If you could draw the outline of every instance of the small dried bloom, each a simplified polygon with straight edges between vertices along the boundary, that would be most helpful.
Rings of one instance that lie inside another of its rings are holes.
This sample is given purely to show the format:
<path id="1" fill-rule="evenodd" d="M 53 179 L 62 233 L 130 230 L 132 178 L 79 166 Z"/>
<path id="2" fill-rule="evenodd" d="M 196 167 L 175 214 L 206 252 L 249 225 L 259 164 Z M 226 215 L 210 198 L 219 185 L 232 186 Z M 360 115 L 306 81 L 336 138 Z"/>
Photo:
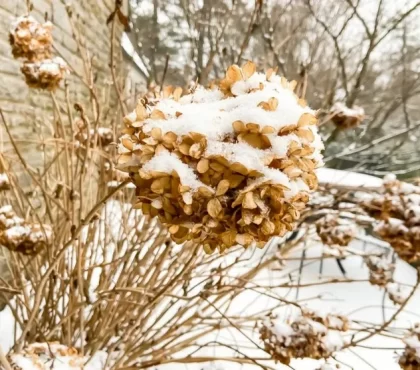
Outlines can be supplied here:
<path id="1" fill-rule="evenodd" d="M 42 225 L 34 223 L 28 223 L 16 215 L 10 205 L 0 208 L 0 244 L 12 251 L 15 251 L 27 255 L 33 255 L 38 253 L 48 245 L 52 236 L 52 228 L 48 225 Z"/>
<path id="2" fill-rule="evenodd" d="M 399 364 L 402 369 L 407 370 L 420 370 L 420 324 L 416 324 L 414 328 L 410 330 L 410 332 L 403 340 L 406 346 L 405 350 L 399 359 Z"/>
<path id="3" fill-rule="evenodd" d="M 353 221 L 340 217 L 339 214 L 328 214 L 316 222 L 316 230 L 323 243 L 330 246 L 336 245 L 343 246 L 347 246 L 354 238 L 356 236 L 357 230 L 356 224 Z"/>
<path id="4" fill-rule="evenodd" d="M 0 191 L 10 190 L 10 182 L 8 177 L 6 173 L 0 173 Z"/>
<path id="5" fill-rule="evenodd" d="M 68 71 L 68 68 L 66 64 L 63 59 L 59 57 L 56 57 L 52 59 L 45 59 L 40 61 L 30 62 L 25 62 L 22 66 L 21 70 L 25 77 L 26 82 L 29 87 L 50 90 L 50 91 L 54 90 L 58 87 L 60 82 Z"/>
<path id="6" fill-rule="evenodd" d="M 356 106 L 352 108 L 348 108 L 345 104 L 338 102 L 333 105 L 331 109 L 332 120 L 337 127 L 344 130 L 353 128 L 358 127 L 365 117 L 365 113 L 363 108 Z"/>
<path id="7" fill-rule="evenodd" d="M 398 181 L 394 176 L 387 176 L 384 180 L 384 185 L 381 193 L 362 203 L 363 208 L 373 217 L 381 221 L 374 229 L 377 235 L 391 245 L 400 258 L 410 263 L 414 263 L 420 260 L 420 187 L 410 184 Z"/>
<path id="8" fill-rule="evenodd" d="M 395 269 L 395 264 L 389 261 L 385 257 L 371 256 L 365 260 L 367 266 L 369 270 L 369 280 L 372 285 L 377 285 L 383 287 L 393 280 L 393 276 Z"/>
<path id="9" fill-rule="evenodd" d="M 147 215 L 158 217 L 168 227 L 173 240 L 180 243 L 190 239 L 203 244 L 208 253 L 218 248 L 222 251 L 237 244 L 247 246 L 253 243 L 262 246 L 273 236 L 283 235 L 294 228 L 295 223 L 309 198 L 309 193 L 317 187 L 317 179 L 314 170 L 322 164 L 321 150 L 323 146 L 316 126 L 317 120 L 312 111 L 292 92 L 292 86 L 283 78 L 272 72 L 265 74 L 255 72 L 255 65 L 249 62 L 242 69 L 235 65 L 229 68 L 225 79 L 215 88 L 209 90 L 197 85 L 190 94 L 182 96 L 182 90 L 172 88 L 153 102 L 144 99 L 140 101 L 135 111 L 129 114 L 124 120 L 126 126 L 120 139 L 119 150 L 119 168 L 129 173 L 137 189 L 138 207 Z"/>
<path id="10" fill-rule="evenodd" d="M 78 354 L 78 352 L 75 348 L 66 346 L 55 342 L 49 343 L 34 343 L 29 345 L 19 352 L 15 352 L 8 355 L 8 359 L 14 370 L 36 369 L 43 370 L 65 369 L 74 370 L 81 370 L 86 368 L 85 365 L 87 358 Z"/>
<path id="11" fill-rule="evenodd" d="M 260 329 L 260 338 L 263 340 L 265 349 L 275 361 L 278 361 L 284 364 L 289 364 L 292 359 L 298 358 L 327 359 L 335 352 L 341 350 L 345 343 L 341 333 L 347 330 L 349 323 L 348 319 L 342 316 L 330 314 L 322 316 L 311 311 L 303 311 L 301 315 L 286 323 L 277 321 L 272 318 L 262 325 Z"/>
<path id="12" fill-rule="evenodd" d="M 409 288 L 405 287 L 400 284 L 393 282 L 389 282 L 386 286 L 386 291 L 390 300 L 395 304 L 402 304 L 406 301 L 409 296 Z"/>
<path id="13" fill-rule="evenodd" d="M 21 16 L 12 25 L 9 35 L 9 41 L 12 47 L 12 53 L 15 58 L 24 58 L 29 61 L 33 62 L 45 59 L 50 58 L 51 54 L 52 38 L 52 24 L 48 22 L 41 24 L 32 17 L 30 16 Z"/>

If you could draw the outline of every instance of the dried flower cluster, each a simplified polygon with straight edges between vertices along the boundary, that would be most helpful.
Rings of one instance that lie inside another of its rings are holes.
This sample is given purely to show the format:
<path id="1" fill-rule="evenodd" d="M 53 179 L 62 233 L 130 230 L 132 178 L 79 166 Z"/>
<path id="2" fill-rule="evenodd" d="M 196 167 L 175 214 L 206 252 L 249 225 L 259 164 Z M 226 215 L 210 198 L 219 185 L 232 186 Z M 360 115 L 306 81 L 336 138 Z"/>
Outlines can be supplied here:
<path id="1" fill-rule="evenodd" d="M 375 227 L 376 234 L 384 240 L 389 242 L 400 258 L 410 263 L 414 263 L 420 259 L 420 187 L 410 184 L 401 182 L 390 176 L 384 179 L 384 188 L 382 193 L 375 195 L 369 200 L 363 202 L 364 209 L 372 216 L 382 221 Z"/>
<path id="2" fill-rule="evenodd" d="M 329 358 L 336 351 L 341 350 L 345 343 L 341 333 L 348 330 L 349 322 L 347 318 L 342 316 L 330 314 L 326 315 L 320 315 L 311 311 L 304 310 L 301 314 L 289 323 L 283 323 L 271 319 L 260 328 L 260 336 L 264 343 L 265 349 L 275 361 L 278 361 L 284 364 L 289 364 L 292 358 L 310 358 L 314 359 Z"/>
<path id="3" fill-rule="evenodd" d="M 10 354 L 8 359 L 14 370 L 24 370 L 30 368 L 42 370 L 60 369 L 79 370 L 85 369 L 86 358 L 78 354 L 78 352 L 75 348 L 69 347 L 55 342 L 53 343 L 34 343 L 29 345 L 25 348 L 22 351 Z"/>
<path id="4" fill-rule="evenodd" d="M 137 188 L 138 206 L 147 215 L 156 216 L 167 225 L 174 241 L 194 240 L 204 245 L 206 251 L 223 250 L 237 244 L 247 246 L 253 243 L 262 246 L 273 236 L 283 235 L 294 228 L 295 223 L 309 198 L 309 192 L 317 187 L 317 178 L 313 170 L 322 164 L 321 150 L 323 146 L 317 131 L 317 120 L 313 112 L 293 92 L 294 85 L 270 70 L 265 74 L 256 72 L 254 63 L 248 62 L 241 68 L 236 65 L 229 67 L 224 80 L 214 89 L 206 89 L 197 85 L 190 94 L 181 97 L 182 88 L 166 89 L 165 97 L 153 103 L 144 100 L 140 101 L 135 111 L 125 118 L 126 127 L 120 140 L 119 149 L 119 168 L 129 173 Z"/>
<path id="5" fill-rule="evenodd" d="M 370 256 L 365 259 L 365 263 L 369 270 L 369 280 L 372 285 L 377 285 L 377 286 L 385 288 L 386 293 L 388 294 L 388 298 L 395 304 L 402 304 L 406 300 L 408 295 L 407 288 L 398 283 L 394 282 L 393 276 L 395 271 L 395 263 L 392 262 L 384 256 Z"/>
<path id="6" fill-rule="evenodd" d="M 388 298 L 395 304 L 401 304 L 405 302 L 408 299 L 409 295 L 409 288 L 398 283 L 394 282 L 389 282 L 386 286 L 385 288 L 388 295 Z"/>
<path id="7" fill-rule="evenodd" d="M 26 82 L 29 87 L 51 90 L 55 90 L 69 69 L 63 59 L 59 57 L 51 58 L 52 42 L 52 24 L 48 22 L 41 24 L 30 16 L 21 16 L 12 25 L 9 35 L 9 40 L 12 47 L 12 53 L 15 58 L 23 58 L 24 60 L 21 70 L 25 77 Z"/>
<path id="8" fill-rule="evenodd" d="M 0 191 L 10 190 L 10 183 L 9 178 L 6 173 L 0 173 Z"/>
<path id="9" fill-rule="evenodd" d="M 50 225 L 42 225 L 35 223 L 27 223 L 21 218 L 17 216 L 10 205 L 0 207 L 0 244 L 12 251 L 14 251 L 28 255 L 33 255 L 38 253 L 48 245 L 52 235 L 52 231 Z"/>
<path id="10" fill-rule="evenodd" d="M 399 359 L 399 364 L 402 369 L 407 370 L 420 370 L 420 324 L 416 324 L 414 328 L 410 332 L 410 334 L 403 339 L 404 343 L 405 343 L 406 347 L 403 353 Z"/>
<path id="11" fill-rule="evenodd" d="M 363 108 L 356 106 L 352 108 L 348 108 L 345 104 L 338 102 L 332 106 L 331 110 L 332 120 L 337 127 L 344 130 L 354 128 L 359 126 L 365 117 L 365 113 Z"/>
<path id="12" fill-rule="evenodd" d="M 66 64 L 63 59 L 59 57 L 54 57 L 56 58 L 42 60 L 34 62 L 25 62 L 22 67 L 21 70 L 25 77 L 26 82 L 29 87 L 50 90 L 54 90 L 58 87 L 60 82 L 63 78 L 68 69 Z"/>
<path id="13" fill-rule="evenodd" d="M 356 224 L 351 220 L 345 219 L 339 216 L 339 214 L 328 214 L 316 222 L 316 230 L 323 243 L 329 246 L 335 246 L 333 245 L 343 246 L 347 246 L 354 238 L 356 236 L 357 230 Z"/>
<path id="14" fill-rule="evenodd" d="M 15 58 L 22 58 L 28 61 L 33 61 L 47 59 L 51 57 L 52 37 L 52 26 L 51 22 L 46 22 L 43 24 L 38 23 L 32 16 L 21 16 L 12 25 L 9 35 L 9 41 L 12 47 L 12 53 Z"/>
<path id="15" fill-rule="evenodd" d="M 383 257 L 371 256 L 365 259 L 366 265 L 369 270 L 369 280 L 372 285 L 377 285 L 381 287 L 385 287 L 388 283 L 393 281 L 393 277 L 395 269 L 395 264 Z"/>

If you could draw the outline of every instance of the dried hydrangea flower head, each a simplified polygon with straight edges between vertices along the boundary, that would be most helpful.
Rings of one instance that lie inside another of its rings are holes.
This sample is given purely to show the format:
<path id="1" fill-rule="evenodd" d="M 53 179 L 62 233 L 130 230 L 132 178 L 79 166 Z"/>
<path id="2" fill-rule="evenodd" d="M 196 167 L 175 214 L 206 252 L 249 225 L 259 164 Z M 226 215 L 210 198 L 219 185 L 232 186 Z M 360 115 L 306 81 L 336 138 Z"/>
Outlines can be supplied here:
<path id="1" fill-rule="evenodd" d="M 395 269 L 395 264 L 391 262 L 384 256 L 380 257 L 378 256 L 370 256 L 365 259 L 366 266 L 367 266 L 369 270 L 369 280 L 372 285 L 377 285 L 381 287 L 385 287 L 388 283 L 393 281 L 393 277 Z"/>
<path id="2" fill-rule="evenodd" d="M 10 43 L 12 47 L 12 52 L 15 58 L 23 58 L 24 60 L 21 70 L 25 77 L 25 81 L 29 87 L 50 90 L 55 90 L 64 76 L 69 70 L 63 59 L 59 57 L 51 58 L 52 41 L 52 24 L 48 22 L 41 24 L 30 16 L 24 16 L 16 19 L 11 28 L 9 36 Z"/>
<path id="3" fill-rule="evenodd" d="M 366 266 L 367 266 L 369 270 L 369 280 L 372 285 L 376 285 L 384 288 L 387 294 L 389 299 L 395 304 L 402 304 L 407 299 L 409 292 L 409 288 L 405 287 L 398 283 L 394 282 L 393 278 L 395 270 L 395 263 L 391 262 L 389 259 L 384 256 L 370 256 L 365 259 Z"/>
<path id="4" fill-rule="evenodd" d="M 333 115 L 331 119 L 338 128 L 345 130 L 354 128 L 359 126 L 365 117 L 365 113 L 363 108 L 356 106 L 352 108 L 347 107 L 345 104 L 338 102 L 331 107 L 330 114 Z"/>
<path id="5" fill-rule="evenodd" d="M 50 58 L 51 54 L 52 38 L 52 24 L 48 22 L 41 24 L 32 17 L 30 16 L 23 16 L 16 19 L 16 20 L 12 25 L 9 34 L 9 41 L 12 47 L 12 53 L 15 58 L 23 58 L 32 62 Z"/>
<path id="6" fill-rule="evenodd" d="M 68 71 L 67 65 L 62 58 L 58 57 L 54 57 L 56 58 L 42 60 L 34 62 L 26 62 L 22 65 L 21 70 L 25 77 L 26 82 L 29 87 L 34 88 L 45 89 L 51 91 L 55 90 L 59 85 L 60 82 Z"/>
<path id="7" fill-rule="evenodd" d="M 362 203 L 365 210 L 372 216 L 382 221 L 375 228 L 376 234 L 391 245 L 400 258 L 410 263 L 414 263 L 420 260 L 420 187 L 396 180 L 395 176 L 387 176 L 384 180 L 384 185 L 381 193 Z"/>
<path id="8" fill-rule="evenodd" d="M 52 342 L 50 343 L 34 343 L 27 346 L 21 351 L 12 353 L 8 355 L 8 359 L 14 370 L 38 369 L 39 370 L 52 370 L 57 369 L 80 370 L 84 369 L 87 358 L 78 354 L 78 351 L 74 348 L 57 343 Z"/>
<path id="9" fill-rule="evenodd" d="M 260 329 L 260 337 L 263 341 L 266 352 L 269 353 L 272 359 L 282 363 L 288 365 L 292 359 L 300 358 L 325 359 L 329 358 L 333 353 L 342 349 L 345 343 L 341 333 L 348 330 L 349 322 L 346 317 L 332 314 L 325 315 L 321 315 L 312 311 L 304 310 L 301 314 L 288 322 L 283 322 L 272 318 L 267 320 Z"/>
<path id="10" fill-rule="evenodd" d="M 296 221 L 309 198 L 309 193 L 317 187 L 317 179 L 314 170 L 322 164 L 321 152 L 323 145 L 317 130 L 315 112 L 306 106 L 293 92 L 293 85 L 270 70 L 265 74 L 255 72 L 255 65 L 249 61 L 244 67 L 232 66 L 228 69 L 225 80 L 211 90 L 197 85 L 190 94 L 182 96 L 182 88 L 167 89 L 166 96 L 152 102 L 143 100 L 138 103 L 136 110 L 124 118 L 126 126 L 120 139 L 119 150 L 119 168 L 129 173 L 137 188 L 138 204 L 144 214 L 158 217 L 168 227 L 174 241 L 180 243 L 190 239 L 203 244 L 208 253 L 218 248 L 222 251 L 237 244 L 248 246 L 253 243 L 262 246 L 273 236 L 280 236 L 293 229 Z"/>
<path id="11" fill-rule="evenodd" d="M 340 217 L 339 214 L 328 214 L 316 222 L 316 230 L 318 235 L 323 243 L 329 246 L 347 246 L 354 238 L 356 236 L 357 230 L 356 224 L 351 220 Z"/>
<path id="12" fill-rule="evenodd" d="M 17 216 L 10 205 L 7 205 L 0 208 L 0 244 L 10 250 L 27 255 L 35 255 L 44 249 L 50 242 L 52 235 L 52 228 L 48 225 L 42 225 L 35 223 L 30 223 L 26 222 L 21 218 Z"/>
<path id="13" fill-rule="evenodd" d="M 402 369 L 407 370 L 420 370 L 420 324 L 416 324 L 410 331 L 410 332 L 403 340 L 406 346 L 405 350 L 399 359 L 399 364 Z"/>

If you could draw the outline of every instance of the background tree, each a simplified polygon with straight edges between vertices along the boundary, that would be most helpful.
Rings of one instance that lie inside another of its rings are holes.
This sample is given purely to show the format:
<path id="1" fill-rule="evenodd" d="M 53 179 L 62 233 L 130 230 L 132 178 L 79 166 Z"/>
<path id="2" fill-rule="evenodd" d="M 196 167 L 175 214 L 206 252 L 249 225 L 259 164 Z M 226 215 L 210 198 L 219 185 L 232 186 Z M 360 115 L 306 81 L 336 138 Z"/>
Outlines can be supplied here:
<path id="1" fill-rule="evenodd" d="M 391 0 L 341 0 L 333 2 L 329 0 L 259 0 L 255 1 L 241 0 L 194 1 L 190 0 L 133 0 L 131 4 L 131 17 L 134 27 L 130 37 L 149 72 L 149 85 L 159 85 L 164 77 L 166 83 L 184 86 L 195 80 L 205 84 L 212 80 L 221 78 L 226 67 L 233 63 L 241 64 L 250 58 L 262 67 L 276 67 L 281 74 L 298 81 L 297 93 L 305 97 L 311 106 L 321 110 L 324 120 L 323 134 L 326 140 L 326 162 L 336 167 L 351 168 L 381 176 L 392 170 L 405 177 L 418 175 L 420 154 L 416 148 L 419 114 L 416 103 L 419 99 L 420 43 L 415 25 L 420 15 L 420 2 L 410 0 L 395 2 Z M 349 108 L 360 106 L 365 110 L 365 119 L 359 127 L 351 130 L 340 130 L 329 120 L 331 108 L 337 101 Z"/>

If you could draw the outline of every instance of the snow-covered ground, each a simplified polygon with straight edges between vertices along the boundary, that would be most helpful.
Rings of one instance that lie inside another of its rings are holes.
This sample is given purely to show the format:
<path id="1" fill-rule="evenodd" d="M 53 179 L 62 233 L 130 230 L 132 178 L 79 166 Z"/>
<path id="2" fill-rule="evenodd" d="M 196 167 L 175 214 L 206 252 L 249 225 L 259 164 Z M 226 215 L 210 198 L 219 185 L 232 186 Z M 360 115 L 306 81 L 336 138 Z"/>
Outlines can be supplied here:
<path id="1" fill-rule="evenodd" d="M 373 286 L 368 282 L 368 271 L 359 256 L 347 257 L 342 263 L 347 273 L 345 278 L 365 281 L 346 283 L 338 283 L 323 285 L 315 285 L 297 290 L 288 288 L 271 289 L 273 293 L 277 293 L 286 299 L 303 301 L 308 300 L 308 307 L 324 312 L 331 312 L 344 315 L 352 320 L 365 322 L 371 324 L 381 324 L 392 315 L 399 306 L 395 306 L 385 295 L 384 289 Z M 379 336 L 375 336 L 363 343 L 364 346 L 373 348 L 360 348 L 347 350 L 336 355 L 336 359 L 358 370 L 384 369 L 389 370 L 400 370 L 397 360 L 396 349 L 403 349 L 402 341 Z M 339 269 L 334 258 L 323 259 L 321 275 L 321 261 L 315 257 L 320 257 L 321 246 L 314 246 L 307 249 L 300 284 L 311 284 L 331 278 L 344 278 Z M 260 293 L 247 291 L 235 300 L 232 305 L 232 312 L 243 315 L 261 311 L 274 305 L 274 300 L 266 296 L 262 290 Z M 284 277 L 290 272 L 295 272 L 299 268 L 302 251 L 289 255 L 286 269 L 275 271 L 267 271 L 258 277 L 258 283 L 263 284 L 277 285 L 284 284 Z M 394 323 L 389 327 L 394 328 L 409 328 L 420 320 L 420 291 L 417 291 Z M 190 370 L 213 369 L 256 369 L 255 365 L 227 363 L 219 360 L 217 363 L 204 365 L 203 363 L 187 364 L 168 364 L 157 368 L 161 370 L 177 370 L 186 369 Z M 398 261 L 394 277 L 396 281 L 411 285 L 416 282 L 416 272 L 414 268 L 402 261 Z M 239 346 L 249 343 L 248 339 L 236 330 L 228 329 L 215 334 L 213 339 Z M 317 370 L 326 362 L 307 359 L 303 360 L 292 360 L 291 365 L 294 370 Z M 204 349 L 194 355 L 198 356 L 234 356 L 234 352 L 225 348 L 217 347 L 217 349 Z M 363 241 L 356 241 L 351 244 L 351 248 L 362 251 L 373 247 Z M 277 310 L 279 316 L 287 317 L 291 313 L 290 308 Z M 254 356 L 259 358 L 264 357 L 264 352 L 254 351 L 245 353 L 250 357 Z M 276 369 L 287 369 L 287 366 L 270 362 L 266 364 Z M 253 339 L 258 343 L 258 334 L 254 332 Z M 337 361 L 330 361 L 332 365 Z M 252 335 L 251 331 L 247 334 Z"/>

